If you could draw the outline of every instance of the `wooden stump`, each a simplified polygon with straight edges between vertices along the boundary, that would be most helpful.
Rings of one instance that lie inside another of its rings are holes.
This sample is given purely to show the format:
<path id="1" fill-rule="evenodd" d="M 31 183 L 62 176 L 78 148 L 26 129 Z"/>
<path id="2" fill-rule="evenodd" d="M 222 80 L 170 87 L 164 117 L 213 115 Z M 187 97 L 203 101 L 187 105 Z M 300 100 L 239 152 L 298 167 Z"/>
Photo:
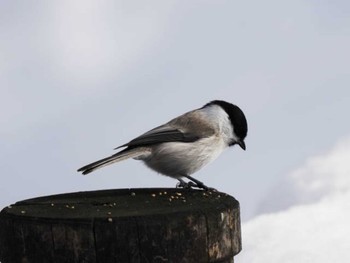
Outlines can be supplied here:
<path id="1" fill-rule="evenodd" d="M 41 197 L 22 201 L 3 209 L 0 214 L 0 263 L 79 263 L 152 262 L 223 262 L 233 262 L 233 258 L 241 249 L 241 241 L 239 203 L 232 197 L 224 193 L 208 191 L 176 189 L 125 189 L 83 192 Z"/>

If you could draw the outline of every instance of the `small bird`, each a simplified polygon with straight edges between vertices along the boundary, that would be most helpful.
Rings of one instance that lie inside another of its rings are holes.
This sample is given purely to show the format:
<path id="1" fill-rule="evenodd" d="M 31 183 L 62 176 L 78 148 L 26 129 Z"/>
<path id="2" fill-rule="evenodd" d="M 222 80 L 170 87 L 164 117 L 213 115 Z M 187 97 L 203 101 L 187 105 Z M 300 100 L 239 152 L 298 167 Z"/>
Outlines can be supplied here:
<path id="1" fill-rule="evenodd" d="M 244 114 L 241 109 L 237 106 L 222 100 L 215 100 L 206 104 L 202 107 L 188 112 L 171 120 L 170 121 L 143 134 L 127 143 L 120 146 L 114 149 L 124 148 L 124 149 L 110 156 L 81 167 L 78 171 L 85 175 L 95 170 L 111 164 L 117 162 L 130 158 L 141 160 L 150 168 L 159 173 L 180 180 L 176 187 L 190 188 L 195 187 L 207 190 L 210 189 L 200 181 L 192 177 L 191 175 L 216 158 L 222 153 L 224 149 L 231 146 L 238 145 L 244 150 L 247 149 L 244 140 L 248 132 L 247 122 Z M 182 178 L 187 178 L 190 182 L 185 182 Z"/>

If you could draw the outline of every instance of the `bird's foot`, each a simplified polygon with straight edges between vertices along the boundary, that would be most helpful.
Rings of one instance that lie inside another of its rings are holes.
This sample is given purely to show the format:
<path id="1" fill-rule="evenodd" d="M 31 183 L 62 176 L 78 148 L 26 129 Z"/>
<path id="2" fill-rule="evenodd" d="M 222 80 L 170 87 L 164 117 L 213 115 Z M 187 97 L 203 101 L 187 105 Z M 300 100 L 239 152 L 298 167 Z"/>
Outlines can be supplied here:
<path id="1" fill-rule="evenodd" d="M 200 189 L 202 189 L 206 191 L 218 192 L 217 191 L 215 188 L 209 187 L 204 184 L 201 182 L 197 183 L 196 182 L 196 187 Z"/>
<path id="2" fill-rule="evenodd" d="M 201 190 L 214 192 L 218 192 L 217 191 L 215 188 L 209 187 L 203 184 L 199 184 L 191 182 L 188 183 L 192 185 L 191 189 L 195 188 Z"/>
<path id="3" fill-rule="evenodd" d="M 197 185 L 191 181 L 190 182 L 186 182 L 181 179 L 177 179 L 179 180 L 179 183 L 176 184 L 176 188 L 190 189 L 194 189 L 192 188 L 197 187 Z"/>
<path id="4" fill-rule="evenodd" d="M 210 191 L 217 192 L 217 191 L 215 188 L 207 187 L 204 183 L 193 178 L 189 176 L 184 176 L 187 178 L 192 181 L 186 182 L 182 179 L 178 179 L 179 181 L 179 182 L 176 186 L 176 188 L 191 189 L 197 188 L 198 189 L 202 189 L 206 191 Z"/>

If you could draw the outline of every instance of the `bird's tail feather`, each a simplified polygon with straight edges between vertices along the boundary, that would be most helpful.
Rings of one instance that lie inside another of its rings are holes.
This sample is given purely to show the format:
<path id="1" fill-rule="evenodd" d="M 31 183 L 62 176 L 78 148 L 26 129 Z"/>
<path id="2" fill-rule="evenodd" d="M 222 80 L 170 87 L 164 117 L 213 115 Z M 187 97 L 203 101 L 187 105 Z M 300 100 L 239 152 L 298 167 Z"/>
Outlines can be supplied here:
<path id="1" fill-rule="evenodd" d="M 83 176 L 93 171 L 103 167 L 111 164 L 117 162 L 130 158 L 134 158 L 144 154 L 145 153 L 145 149 L 139 148 L 129 149 L 127 148 L 115 154 L 105 158 L 99 160 L 82 167 L 78 169 L 78 172 L 82 172 Z"/>

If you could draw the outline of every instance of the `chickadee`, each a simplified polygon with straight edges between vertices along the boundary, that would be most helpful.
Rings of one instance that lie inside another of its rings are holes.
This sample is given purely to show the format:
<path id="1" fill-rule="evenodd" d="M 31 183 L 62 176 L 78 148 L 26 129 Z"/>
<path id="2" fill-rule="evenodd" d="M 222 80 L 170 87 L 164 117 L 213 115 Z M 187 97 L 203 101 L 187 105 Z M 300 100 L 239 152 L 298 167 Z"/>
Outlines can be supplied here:
<path id="1" fill-rule="evenodd" d="M 159 126 L 120 146 L 114 149 L 125 147 L 126 148 L 112 155 L 82 167 L 78 171 L 85 175 L 99 168 L 130 158 L 141 160 L 150 168 L 161 174 L 175 178 L 180 182 L 177 186 L 190 188 L 193 186 L 204 189 L 209 189 L 203 183 L 190 176 L 204 166 L 218 157 L 222 153 L 225 148 L 238 144 L 244 151 L 246 148 L 244 140 L 247 134 L 247 122 L 244 114 L 240 108 L 230 103 L 219 100 L 214 100 L 199 108 L 175 118 L 163 125 Z M 181 178 L 186 177 L 191 181 L 187 183 Z"/>

